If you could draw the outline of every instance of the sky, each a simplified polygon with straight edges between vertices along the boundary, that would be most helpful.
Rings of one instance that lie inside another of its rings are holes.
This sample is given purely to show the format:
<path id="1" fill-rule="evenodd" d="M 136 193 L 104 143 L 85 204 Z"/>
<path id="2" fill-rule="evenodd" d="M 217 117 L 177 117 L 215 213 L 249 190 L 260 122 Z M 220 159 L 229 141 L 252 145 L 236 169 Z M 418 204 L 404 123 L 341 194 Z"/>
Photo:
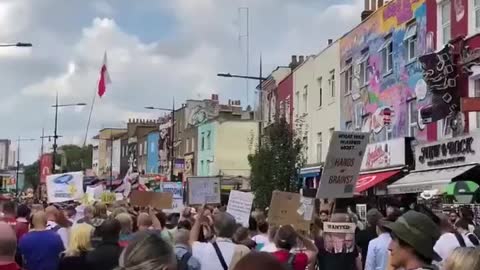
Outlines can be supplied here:
<path id="1" fill-rule="evenodd" d="M 337 39 L 360 22 L 363 0 L 134 0 L 0 0 L 0 43 L 29 42 L 33 44 L 32 48 L 12 48 L 0 47 L 0 138 L 11 139 L 15 148 L 17 138 L 32 138 L 37 140 L 21 142 L 20 161 L 28 165 L 39 158 L 42 128 L 46 135 L 53 135 L 55 95 L 58 91 L 60 104 L 85 102 L 89 105 L 82 108 L 67 107 L 59 111 L 58 126 L 59 144 L 83 144 L 89 112 L 96 89 L 104 54 L 106 51 L 108 69 L 112 82 L 102 98 L 96 98 L 88 137 L 89 141 L 101 128 L 125 126 L 129 118 L 156 118 L 163 113 L 144 110 L 145 106 L 170 107 L 174 98 L 178 107 L 187 99 L 202 99 L 218 93 L 222 102 L 239 99 L 244 104 L 254 104 L 255 82 L 217 77 L 217 73 L 247 74 L 246 10 L 248 8 L 249 49 L 248 74 L 255 76 L 259 74 L 259 57 L 263 58 L 263 71 L 265 76 L 277 66 L 288 66 L 292 55 L 312 55 L 326 47 L 328 38 Z M 46 152 L 51 148 L 51 142 L 45 141 Z"/>

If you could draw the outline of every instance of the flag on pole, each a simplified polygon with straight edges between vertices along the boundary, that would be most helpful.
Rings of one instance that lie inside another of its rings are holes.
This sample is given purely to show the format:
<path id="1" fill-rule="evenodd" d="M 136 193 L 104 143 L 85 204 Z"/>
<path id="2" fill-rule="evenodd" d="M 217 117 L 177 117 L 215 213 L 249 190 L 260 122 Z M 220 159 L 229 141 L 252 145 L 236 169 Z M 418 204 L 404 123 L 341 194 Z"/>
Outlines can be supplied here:
<path id="1" fill-rule="evenodd" d="M 99 97 L 101 97 L 105 94 L 106 90 L 106 85 L 111 83 L 110 77 L 107 68 L 107 55 L 105 51 L 103 62 L 100 73 L 100 78 L 98 84 L 98 93 Z"/>

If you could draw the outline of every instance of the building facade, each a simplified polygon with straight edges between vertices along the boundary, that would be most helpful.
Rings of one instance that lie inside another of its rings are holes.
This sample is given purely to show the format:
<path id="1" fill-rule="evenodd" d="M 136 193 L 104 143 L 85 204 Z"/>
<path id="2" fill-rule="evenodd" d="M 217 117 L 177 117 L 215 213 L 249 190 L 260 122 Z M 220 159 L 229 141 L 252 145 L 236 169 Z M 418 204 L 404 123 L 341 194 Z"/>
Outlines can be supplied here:
<path id="1" fill-rule="evenodd" d="M 10 162 L 9 163 L 10 145 L 11 141 L 7 139 L 4 139 L 0 140 L 0 170 L 7 170 L 9 166 Z"/>
<path id="2" fill-rule="evenodd" d="M 156 174 L 160 171 L 158 171 L 159 165 L 158 167 L 159 158 L 158 149 L 159 135 L 159 131 L 151 131 L 147 136 L 147 157 L 146 174 Z"/>

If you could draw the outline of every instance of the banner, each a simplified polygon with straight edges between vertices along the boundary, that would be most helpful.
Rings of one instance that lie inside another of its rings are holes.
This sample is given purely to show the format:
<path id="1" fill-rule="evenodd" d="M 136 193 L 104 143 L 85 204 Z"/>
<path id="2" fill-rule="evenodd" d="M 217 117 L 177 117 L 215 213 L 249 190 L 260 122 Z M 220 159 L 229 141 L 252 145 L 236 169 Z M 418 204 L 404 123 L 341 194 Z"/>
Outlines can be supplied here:
<path id="1" fill-rule="evenodd" d="M 347 198 L 352 197 L 355 190 L 356 183 L 361 166 L 363 158 L 369 138 L 369 133 L 351 132 L 346 132 L 334 131 L 331 138 L 325 164 L 325 167 L 322 173 L 317 194 L 317 198 Z"/>
<path id="2" fill-rule="evenodd" d="M 52 158 L 52 154 L 43 154 L 40 159 L 40 183 L 45 183 L 46 181 L 47 176 L 51 174 L 52 170 L 52 162 L 53 162 Z"/>
<path id="3" fill-rule="evenodd" d="M 226 212 L 230 214 L 235 217 L 237 223 L 241 223 L 244 227 L 248 228 L 250 215 L 254 197 L 253 193 L 249 192 L 244 192 L 233 190 L 230 193 Z"/>
<path id="4" fill-rule="evenodd" d="M 49 203 L 55 203 L 73 200 L 80 200 L 84 197 L 83 182 L 83 172 L 72 172 L 68 173 L 49 175 L 46 179 L 47 195 Z"/>
<path id="5" fill-rule="evenodd" d="M 183 196 L 183 187 L 182 182 L 162 182 L 160 185 L 160 191 L 163 192 L 167 192 L 172 194 L 172 205 L 170 209 L 165 209 L 164 213 L 165 212 L 174 213 L 179 213 L 184 209 Z"/>
<path id="6" fill-rule="evenodd" d="M 188 177 L 188 199 L 189 205 L 217 204 L 220 204 L 221 200 L 220 195 L 220 177 Z"/>

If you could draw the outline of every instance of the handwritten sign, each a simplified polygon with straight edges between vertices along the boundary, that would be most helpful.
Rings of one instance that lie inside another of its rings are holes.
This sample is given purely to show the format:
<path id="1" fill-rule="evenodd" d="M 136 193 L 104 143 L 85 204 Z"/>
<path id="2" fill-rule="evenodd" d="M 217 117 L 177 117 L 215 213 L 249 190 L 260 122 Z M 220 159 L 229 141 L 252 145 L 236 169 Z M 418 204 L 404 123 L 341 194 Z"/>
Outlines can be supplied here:
<path id="1" fill-rule="evenodd" d="M 237 222 L 248 228 L 249 224 L 249 219 L 253 202 L 254 197 L 253 193 L 249 192 L 244 192 L 233 190 L 230 193 L 229 199 L 226 211 L 233 216 L 234 216 Z"/>
<path id="2" fill-rule="evenodd" d="M 301 195 L 297 193 L 284 192 L 280 191 L 273 191 L 272 196 L 268 217 L 268 221 L 269 225 L 273 226 L 292 225 L 297 229 L 305 231 L 309 231 L 311 217 L 305 219 L 305 212 L 303 212 L 298 210 L 302 208 Z"/>
<path id="3" fill-rule="evenodd" d="M 220 193 L 220 177 L 188 177 L 188 199 L 189 205 L 215 204 L 219 204 L 221 202 Z"/>
<path id="4" fill-rule="evenodd" d="M 183 186 L 181 182 L 162 182 L 160 185 L 160 191 L 164 192 L 168 192 L 172 194 L 173 198 L 172 201 L 172 205 L 170 209 L 165 209 L 164 213 L 165 212 L 170 213 L 179 213 L 183 210 L 184 206 L 183 199 Z"/>
<path id="5" fill-rule="evenodd" d="M 83 183 L 83 172 L 72 172 L 68 173 L 49 175 L 46 178 L 46 183 L 48 202 L 53 203 L 68 201 L 73 200 L 82 200 L 84 196 Z"/>
<path id="6" fill-rule="evenodd" d="M 323 171 L 321 177 L 317 194 L 317 198 L 344 198 L 353 197 L 356 183 L 368 141 L 368 133 L 334 131 L 331 138 L 325 166 Z"/>

